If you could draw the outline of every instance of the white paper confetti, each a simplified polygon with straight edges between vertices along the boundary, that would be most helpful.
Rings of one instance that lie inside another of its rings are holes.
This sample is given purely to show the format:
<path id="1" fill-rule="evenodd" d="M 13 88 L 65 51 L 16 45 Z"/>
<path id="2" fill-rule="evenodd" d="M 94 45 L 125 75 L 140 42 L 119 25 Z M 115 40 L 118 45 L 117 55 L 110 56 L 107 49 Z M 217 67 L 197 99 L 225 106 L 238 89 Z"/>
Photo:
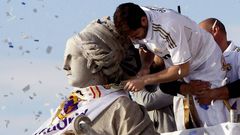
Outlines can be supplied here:
<path id="1" fill-rule="evenodd" d="M 24 33 L 22 33 L 21 36 L 22 39 L 29 39 L 33 37 L 31 36 L 30 36 Z"/>

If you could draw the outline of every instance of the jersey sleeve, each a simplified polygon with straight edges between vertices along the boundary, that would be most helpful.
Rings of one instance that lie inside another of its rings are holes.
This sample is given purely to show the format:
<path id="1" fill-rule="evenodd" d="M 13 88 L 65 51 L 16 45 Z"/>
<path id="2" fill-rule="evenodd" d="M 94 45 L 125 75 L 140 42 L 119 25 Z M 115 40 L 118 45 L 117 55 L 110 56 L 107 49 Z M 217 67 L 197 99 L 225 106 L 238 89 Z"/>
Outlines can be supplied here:
<path id="1" fill-rule="evenodd" d="M 187 40 L 187 36 L 185 32 L 185 27 L 179 24 L 169 24 L 168 27 L 169 32 L 167 34 L 166 39 L 168 46 L 167 44 L 167 49 L 169 50 L 173 64 L 176 65 L 184 64 L 184 63 L 188 62 L 191 58 L 191 54 L 189 44 Z M 189 30 L 190 32 L 190 29 Z"/>

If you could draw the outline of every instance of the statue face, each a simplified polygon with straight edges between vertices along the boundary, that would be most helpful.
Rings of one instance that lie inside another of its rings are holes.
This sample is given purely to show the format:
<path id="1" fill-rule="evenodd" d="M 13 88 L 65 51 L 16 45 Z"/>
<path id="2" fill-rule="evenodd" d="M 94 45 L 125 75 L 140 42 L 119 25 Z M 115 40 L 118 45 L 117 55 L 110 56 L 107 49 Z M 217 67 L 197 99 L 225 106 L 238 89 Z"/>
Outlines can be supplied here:
<path id="1" fill-rule="evenodd" d="M 84 58 L 79 48 L 77 48 L 81 45 L 77 45 L 72 42 L 68 42 L 65 50 L 64 61 L 64 65 L 63 69 L 67 72 L 66 73 L 68 79 L 68 83 L 71 85 L 75 87 L 86 87 L 90 85 L 101 84 L 103 79 L 102 80 L 100 76 L 98 73 L 92 74 L 90 70 L 90 69 L 87 68 L 87 59 Z"/>
<path id="2" fill-rule="evenodd" d="M 71 38 L 67 43 L 65 51 L 64 60 L 64 65 L 63 69 L 66 71 L 66 75 L 68 79 L 69 84 L 75 87 L 79 87 L 81 88 L 86 87 L 92 85 L 106 84 L 107 82 L 106 78 L 99 72 L 93 74 L 89 68 L 87 68 L 87 59 L 83 56 L 80 48 L 79 47 L 81 46 L 81 42 L 79 41 L 75 41 L 74 38 Z"/>
<path id="3" fill-rule="evenodd" d="M 76 46 L 79 46 L 74 44 L 69 43 L 68 42 L 65 50 L 64 61 L 64 67 L 63 67 L 66 72 L 66 75 L 68 79 L 69 84 L 75 87 L 86 87 L 93 78 L 92 75 L 91 71 L 87 68 L 87 60 L 82 56 L 79 48 Z"/>

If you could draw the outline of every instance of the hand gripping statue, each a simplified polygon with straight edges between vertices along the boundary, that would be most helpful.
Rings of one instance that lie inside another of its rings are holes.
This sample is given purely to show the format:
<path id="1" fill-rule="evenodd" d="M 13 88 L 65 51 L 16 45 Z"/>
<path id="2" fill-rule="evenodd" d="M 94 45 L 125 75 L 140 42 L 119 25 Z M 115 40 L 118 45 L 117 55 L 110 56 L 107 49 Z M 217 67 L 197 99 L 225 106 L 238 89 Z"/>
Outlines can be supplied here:
<path id="1" fill-rule="evenodd" d="M 62 102 L 56 110 L 54 115 L 43 124 L 33 135 L 52 135 L 50 134 L 65 135 L 94 134 L 115 135 L 156 134 L 153 128 L 153 125 L 146 112 L 145 109 L 129 99 L 128 94 L 118 84 L 123 80 L 127 79 L 137 73 L 139 65 L 138 64 L 136 54 L 139 52 L 134 53 L 135 49 L 130 41 L 123 37 L 120 37 L 109 18 L 104 18 L 91 22 L 86 28 L 76 35 L 70 38 L 67 42 L 64 58 L 64 68 L 70 85 L 75 86 L 66 100 Z"/>

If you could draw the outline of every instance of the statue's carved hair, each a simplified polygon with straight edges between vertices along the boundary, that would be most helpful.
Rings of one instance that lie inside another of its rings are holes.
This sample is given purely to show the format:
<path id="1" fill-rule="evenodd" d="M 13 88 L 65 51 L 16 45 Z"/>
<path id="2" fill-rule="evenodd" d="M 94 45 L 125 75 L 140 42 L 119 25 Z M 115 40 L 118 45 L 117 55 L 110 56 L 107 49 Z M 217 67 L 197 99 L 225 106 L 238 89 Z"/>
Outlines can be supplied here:
<path id="1" fill-rule="evenodd" d="M 132 44 L 130 40 L 126 38 L 119 35 L 115 29 L 114 26 L 113 22 L 108 18 L 102 18 L 104 19 L 99 19 L 92 22 L 82 31 L 77 35 L 73 39 L 78 40 L 82 43 L 77 47 L 81 50 L 82 55 L 87 59 L 87 67 L 92 70 L 90 71 L 93 73 L 102 72 L 105 77 L 107 78 L 108 82 L 109 83 L 118 82 L 122 80 L 123 74 L 123 70 L 120 65 L 123 60 L 126 56 L 127 51 L 126 51 L 129 47 Z"/>

